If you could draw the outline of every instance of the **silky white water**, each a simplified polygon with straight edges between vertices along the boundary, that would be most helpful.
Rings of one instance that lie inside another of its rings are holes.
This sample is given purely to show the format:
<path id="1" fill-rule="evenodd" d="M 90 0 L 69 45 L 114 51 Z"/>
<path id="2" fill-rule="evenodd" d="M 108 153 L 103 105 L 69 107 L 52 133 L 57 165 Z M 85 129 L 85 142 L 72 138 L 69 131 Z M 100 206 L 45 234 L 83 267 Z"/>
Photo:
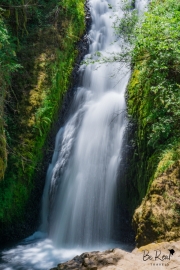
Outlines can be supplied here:
<path id="1" fill-rule="evenodd" d="M 129 67 L 122 63 L 100 64 L 96 63 L 87 65 L 82 64 L 79 71 L 79 86 L 75 94 L 73 103 L 66 123 L 59 131 L 56 138 L 56 143 L 52 161 L 48 169 L 43 197 L 42 210 L 42 223 L 40 229 L 41 233 L 36 233 L 18 246 L 2 253 L 3 263 L 0 268 L 8 270 L 15 269 L 47 269 L 84 251 L 96 249 L 104 249 L 114 245 L 112 234 L 115 220 L 114 213 L 118 171 L 122 159 L 123 139 L 127 123 L 125 115 L 126 105 L 124 96 L 130 73 Z M 92 19 L 92 25 L 89 34 L 89 52 L 85 59 L 89 58 L 96 59 L 94 52 L 98 51 L 107 56 L 110 52 L 117 53 L 121 51 L 122 40 L 114 42 L 116 38 L 112 26 L 116 15 L 123 16 L 119 0 L 89 0 Z M 136 7 L 140 12 L 145 9 L 148 0 L 136 0 Z M 44 237 L 44 232 L 49 238 L 34 242 L 35 238 Z M 118 7 L 115 12 L 111 7 Z"/>
<path id="2" fill-rule="evenodd" d="M 48 172 L 47 180 L 48 192 L 46 186 L 44 195 L 43 218 L 42 230 L 47 228 L 48 219 L 49 223 L 50 236 L 55 244 L 60 247 L 90 247 L 94 245 L 100 245 L 110 242 L 113 225 L 113 215 L 118 167 L 122 158 L 121 153 L 124 132 L 126 125 L 126 121 L 123 113 L 126 107 L 124 95 L 130 72 L 124 65 L 121 68 L 122 75 L 111 78 L 122 63 L 115 64 L 103 65 L 93 64 L 80 66 L 81 85 L 77 90 L 73 105 L 76 109 L 72 112 L 66 124 L 60 131 L 57 137 L 57 144 L 55 156 Z M 108 1 L 91 0 L 92 27 L 89 34 L 90 40 L 89 53 L 93 59 L 93 54 L 97 51 L 105 53 L 111 51 L 115 53 L 120 50 L 119 42 L 113 43 L 115 39 L 112 26 L 113 19 L 111 16 L 115 14 L 108 7 Z M 115 6 L 118 4 L 119 0 L 109 2 Z M 119 16 L 122 16 L 120 9 Z"/>

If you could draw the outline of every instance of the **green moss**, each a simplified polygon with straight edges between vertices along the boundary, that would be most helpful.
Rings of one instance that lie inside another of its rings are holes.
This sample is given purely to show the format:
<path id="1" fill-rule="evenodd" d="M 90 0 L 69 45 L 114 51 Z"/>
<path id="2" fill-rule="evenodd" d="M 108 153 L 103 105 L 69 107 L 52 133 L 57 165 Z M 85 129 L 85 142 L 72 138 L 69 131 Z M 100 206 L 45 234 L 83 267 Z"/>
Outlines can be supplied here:
<path id="1" fill-rule="evenodd" d="M 146 196 L 139 207 L 136 210 L 133 217 L 133 226 L 136 232 L 136 242 L 139 247 L 156 241 L 160 242 L 180 239 L 180 233 L 178 228 L 180 220 L 179 210 L 179 206 L 180 186 L 179 182 L 180 178 L 180 165 L 179 160 L 172 165 L 160 176 L 154 179 L 152 183 Z"/>
<path id="2" fill-rule="evenodd" d="M 176 143 L 175 145 L 168 148 L 163 151 L 159 157 L 159 161 L 156 169 L 151 181 L 150 180 L 149 186 L 150 186 L 153 180 L 160 176 L 175 164 L 180 158 L 180 145 Z"/>
<path id="3" fill-rule="evenodd" d="M 180 140 L 179 131 L 180 116 L 179 112 L 180 100 L 180 89 L 179 84 L 180 72 L 179 68 L 180 64 L 180 52 L 178 48 L 180 35 L 180 26 L 179 22 L 180 12 L 180 4 L 171 0 L 159 1 L 153 0 L 150 5 L 149 10 L 145 15 L 142 26 L 136 29 L 136 42 L 132 56 L 134 66 L 134 70 L 128 88 L 128 111 L 130 118 L 135 125 L 134 144 L 134 152 L 131 158 L 131 169 L 127 176 L 129 180 L 128 186 L 129 200 L 129 208 L 132 213 L 137 206 L 142 204 L 136 211 L 134 219 L 134 223 L 137 230 L 137 241 L 139 245 L 145 243 L 159 239 L 163 239 L 163 230 L 171 224 L 170 219 L 173 220 L 174 215 L 167 210 L 164 214 L 163 221 L 161 218 L 159 212 L 154 213 L 153 208 L 157 203 L 158 196 L 150 196 L 154 193 L 159 195 L 160 191 L 155 188 L 154 183 L 163 175 L 170 180 L 167 176 L 172 167 L 174 171 L 178 170 L 179 151 Z M 170 208 L 170 196 L 166 201 L 168 210 Z M 130 187 L 135 186 L 136 197 L 132 199 L 134 190 Z M 162 230 L 157 233 L 156 226 L 162 227 Z M 168 231 L 169 236 L 164 239 L 170 239 L 170 235 L 176 236 Z M 178 218 L 176 221 L 174 227 L 177 227 Z M 165 225 L 161 226 L 160 222 L 164 222 Z M 157 224 L 153 221 L 157 219 Z M 144 224 L 141 227 L 140 223 Z M 176 196 L 179 194 L 178 190 Z"/>
<path id="4" fill-rule="evenodd" d="M 18 30 L 19 39 L 18 50 L 18 61 L 22 64 L 23 68 L 19 73 L 16 73 L 12 87 L 13 92 L 9 91 L 8 102 L 11 102 L 11 108 L 7 107 L 6 122 L 6 133 L 9 149 L 7 168 L 4 179 L 0 184 L 0 200 L 1 204 L 0 213 L 0 222 L 5 226 L 8 224 L 14 224 L 24 219 L 27 204 L 30 199 L 30 195 L 35 185 L 34 180 L 37 170 L 41 165 L 43 157 L 43 150 L 46 145 L 47 137 L 51 129 L 53 123 L 57 118 L 57 114 L 62 102 L 64 94 L 70 85 L 72 71 L 77 55 L 76 44 L 84 32 L 85 28 L 84 0 L 75 1 L 65 0 L 60 2 L 53 0 L 38 9 L 31 11 L 36 13 L 35 18 L 26 21 L 26 29 L 29 35 L 25 36 L 24 27 L 19 23 Z M 49 24 L 45 26 L 44 13 L 49 19 Z M 36 21 L 36 16 L 39 16 L 40 21 Z M 13 21 L 13 12 L 10 18 Z M 12 32 L 15 30 L 12 25 Z M 55 13 L 56 15 L 55 22 L 54 20 Z"/>

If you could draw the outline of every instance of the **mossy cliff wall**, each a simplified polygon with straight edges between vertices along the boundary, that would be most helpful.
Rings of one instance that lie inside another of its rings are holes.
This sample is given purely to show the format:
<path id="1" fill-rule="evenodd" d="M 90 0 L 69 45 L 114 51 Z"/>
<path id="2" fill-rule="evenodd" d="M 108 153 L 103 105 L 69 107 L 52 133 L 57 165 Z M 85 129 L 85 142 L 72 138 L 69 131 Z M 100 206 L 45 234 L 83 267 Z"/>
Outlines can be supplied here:
<path id="1" fill-rule="evenodd" d="M 76 45 L 84 33 L 85 29 L 85 17 L 84 0 L 77 0 L 25 1 L 1 1 L 0 8 L 0 32 L 4 34 L 0 36 L 0 43 L 1 59 L 3 64 L 0 70 L 0 80 L 2 88 L 0 99 L 0 179 L 0 232 L 1 244 L 8 240 L 15 240 L 28 234 L 32 229 L 31 222 L 37 222 L 37 215 L 30 217 L 29 209 L 33 207 L 38 208 L 40 197 L 35 201 L 32 195 L 36 186 L 40 185 L 42 190 L 42 183 L 39 184 L 39 172 L 43 169 L 42 164 L 44 152 L 48 152 L 51 157 L 53 149 L 48 147 L 47 142 L 48 135 L 52 128 L 53 123 L 57 120 L 58 112 L 61 106 L 64 95 L 71 83 L 71 76 L 74 64 L 78 53 Z"/>
<path id="2" fill-rule="evenodd" d="M 128 88 L 128 111 L 131 122 L 134 126 L 134 134 L 130 134 L 131 140 L 131 158 L 129 164 L 129 172 L 127 176 L 127 190 L 128 202 L 130 211 L 133 215 L 133 224 L 136 234 L 136 241 L 138 246 L 144 245 L 155 241 L 172 240 L 180 238 L 180 172 L 180 63 L 180 4 L 178 1 L 168 0 L 160 1 L 154 0 L 150 3 L 148 12 L 145 13 L 142 25 L 136 32 L 137 37 L 133 55 L 133 73 Z"/>

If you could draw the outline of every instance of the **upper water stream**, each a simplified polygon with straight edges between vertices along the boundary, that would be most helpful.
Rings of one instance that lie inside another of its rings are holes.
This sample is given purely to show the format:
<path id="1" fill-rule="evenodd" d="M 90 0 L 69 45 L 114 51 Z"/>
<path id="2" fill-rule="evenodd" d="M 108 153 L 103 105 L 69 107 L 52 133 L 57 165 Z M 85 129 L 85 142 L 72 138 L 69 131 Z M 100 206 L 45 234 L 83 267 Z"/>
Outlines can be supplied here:
<path id="1" fill-rule="evenodd" d="M 130 71 L 124 63 L 103 64 L 95 63 L 87 65 L 82 64 L 79 71 L 79 86 L 76 91 L 72 105 L 66 123 L 59 131 L 56 138 L 56 143 L 52 161 L 48 169 L 42 204 L 42 224 L 38 232 L 10 250 L 3 251 L 0 269 L 13 270 L 48 269 L 54 266 L 59 262 L 66 260 L 84 251 L 96 249 L 104 249 L 114 245 L 113 233 L 117 185 L 118 170 L 122 160 L 123 138 L 127 123 L 125 115 L 126 107 L 124 94 L 130 75 Z M 122 40 L 114 42 L 116 38 L 114 33 L 113 24 L 116 15 L 121 18 L 124 14 L 120 7 L 120 0 L 89 0 L 92 19 L 92 25 L 89 34 L 89 52 L 85 59 L 89 57 L 96 60 L 95 51 L 108 55 L 112 52 L 117 53 L 121 51 Z M 136 0 L 136 6 L 140 12 L 144 8 L 147 0 Z M 43 235 L 49 235 L 49 239 L 35 240 Z M 116 7 L 116 11 L 110 7 Z"/>

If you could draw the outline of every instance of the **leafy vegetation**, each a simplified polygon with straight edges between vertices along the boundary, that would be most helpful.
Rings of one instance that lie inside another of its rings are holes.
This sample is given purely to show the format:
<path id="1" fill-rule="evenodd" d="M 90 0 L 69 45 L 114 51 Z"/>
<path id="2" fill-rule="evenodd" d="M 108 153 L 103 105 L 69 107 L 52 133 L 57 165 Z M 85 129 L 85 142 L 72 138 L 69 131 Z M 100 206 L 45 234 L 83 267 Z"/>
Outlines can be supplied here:
<path id="1" fill-rule="evenodd" d="M 164 1 L 166 2 L 157 7 L 154 2 L 151 5 L 149 13 L 146 14 L 142 27 L 136 29 L 137 39 L 133 54 L 133 61 L 136 63 L 140 62 L 140 64 L 136 64 L 136 68 L 140 71 L 137 76 L 138 82 L 138 91 L 135 89 L 133 98 L 136 99 L 137 107 L 140 105 L 139 113 L 140 112 L 144 113 L 140 115 L 141 120 L 141 124 L 148 134 L 148 145 L 152 146 L 153 149 L 159 148 L 167 140 L 171 141 L 173 136 L 178 136 L 180 111 L 179 112 L 180 100 L 179 96 L 180 90 L 180 65 L 180 45 L 179 41 L 180 35 L 180 4 L 173 1 Z M 147 98 L 146 102 L 140 101 L 142 94 L 140 90 L 143 85 L 143 95 Z M 134 112 L 132 107 L 132 110 L 130 105 L 130 112 Z"/>
<path id="2" fill-rule="evenodd" d="M 153 0 L 149 6 L 148 12 L 146 12 L 141 20 L 141 27 L 138 23 L 134 30 L 135 39 L 132 43 L 131 60 L 132 58 L 133 72 L 128 88 L 128 112 L 130 116 L 130 120 L 134 123 L 135 129 L 135 135 L 133 141 L 133 148 L 131 160 L 131 170 L 128 174 L 129 184 L 130 195 L 136 191 L 138 195 L 132 199 L 129 197 L 129 203 L 132 213 L 137 206 L 142 202 L 143 208 L 149 197 L 153 200 L 157 188 L 155 182 L 164 187 L 163 179 L 169 179 L 168 175 L 172 167 L 175 172 L 179 165 L 178 161 L 180 158 L 180 137 L 179 133 L 180 125 L 180 31 L 180 3 L 176 1 L 170 0 L 159 1 Z M 163 239 L 163 235 L 156 235 L 151 231 L 156 229 L 146 212 L 155 215 L 156 222 L 160 222 L 159 217 L 154 214 L 151 213 L 156 205 L 152 203 L 150 210 L 145 211 L 141 214 L 142 207 L 136 211 L 135 218 L 138 223 L 146 224 L 148 232 L 147 240 L 144 236 L 143 244 L 158 239 Z M 142 235 L 146 234 L 142 228 L 138 227 L 138 239 L 143 239 Z M 177 238 L 177 234 L 173 233 L 169 233 L 168 240 Z M 179 220 L 173 213 L 170 220 Z M 166 200 L 166 204 L 168 209 L 170 208 L 170 201 Z M 144 218 L 146 220 L 140 220 L 140 216 Z M 156 238 L 150 239 L 150 235 Z M 174 221 L 174 228 L 177 225 Z M 161 174 L 165 177 L 161 179 Z M 177 179 L 180 176 L 176 176 L 176 183 Z M 145 196 L 145 200 L 141 201 Z M 179 189 L 177 183 L 177 190 Z"/>
<path id="3" fill-rule="evenodd" d="M 4 174 L 7 163 L 7 162 L 6 139 L 4 129 L 4 103 L 7 92 L 7 89 L 10 85 L 11 79 L 11 75 L 19 66 L 16 61 L 16 57 L 14 47 L 14 43 L 9 34 L 6 26 L 2 18 L 3 9 L 0 9 L 0 179 L 4 177 Z"/>
<path id="4" fill-rule="evenodd" d="M 0 200 L 1 204 L 0 213 L 0 234 L 11 225 L 18 223 L 20 219 L 24 220 L 27 202 L 34 187 L 34 179 L 43 156 L 43 150 L 46 144 L 47 137 L 52 125 L 56 118 L 63 96 L 70 84 L 70 77 L 75 60 L 77 56 L 76 43 L 82 35 L 85 29 L 84 12 L 84 0 L 73 1 L 71 0 L 64 0 L 60 1 L 56 0 L 47 1 L 43 0 L 35 0 L 27 1 L 10 0 L 6 1 L 1 1 L 0 7 L 2 12 L 0 19 L 0 31 L 4 35 L 0 35 L 1 57 L 4 66 L 0 70 L 0 81 L 3 81 L 5 91 L 1 100 L 1 112 L 3 112 L 1 120 L 2 139 L 0 142 L 3 146 L 1 156 L 5 162 L 3 169 L 4 180 L 0 181 Z M 4 173 L 7 162 L 7 168 L 5 174 Z"/>

